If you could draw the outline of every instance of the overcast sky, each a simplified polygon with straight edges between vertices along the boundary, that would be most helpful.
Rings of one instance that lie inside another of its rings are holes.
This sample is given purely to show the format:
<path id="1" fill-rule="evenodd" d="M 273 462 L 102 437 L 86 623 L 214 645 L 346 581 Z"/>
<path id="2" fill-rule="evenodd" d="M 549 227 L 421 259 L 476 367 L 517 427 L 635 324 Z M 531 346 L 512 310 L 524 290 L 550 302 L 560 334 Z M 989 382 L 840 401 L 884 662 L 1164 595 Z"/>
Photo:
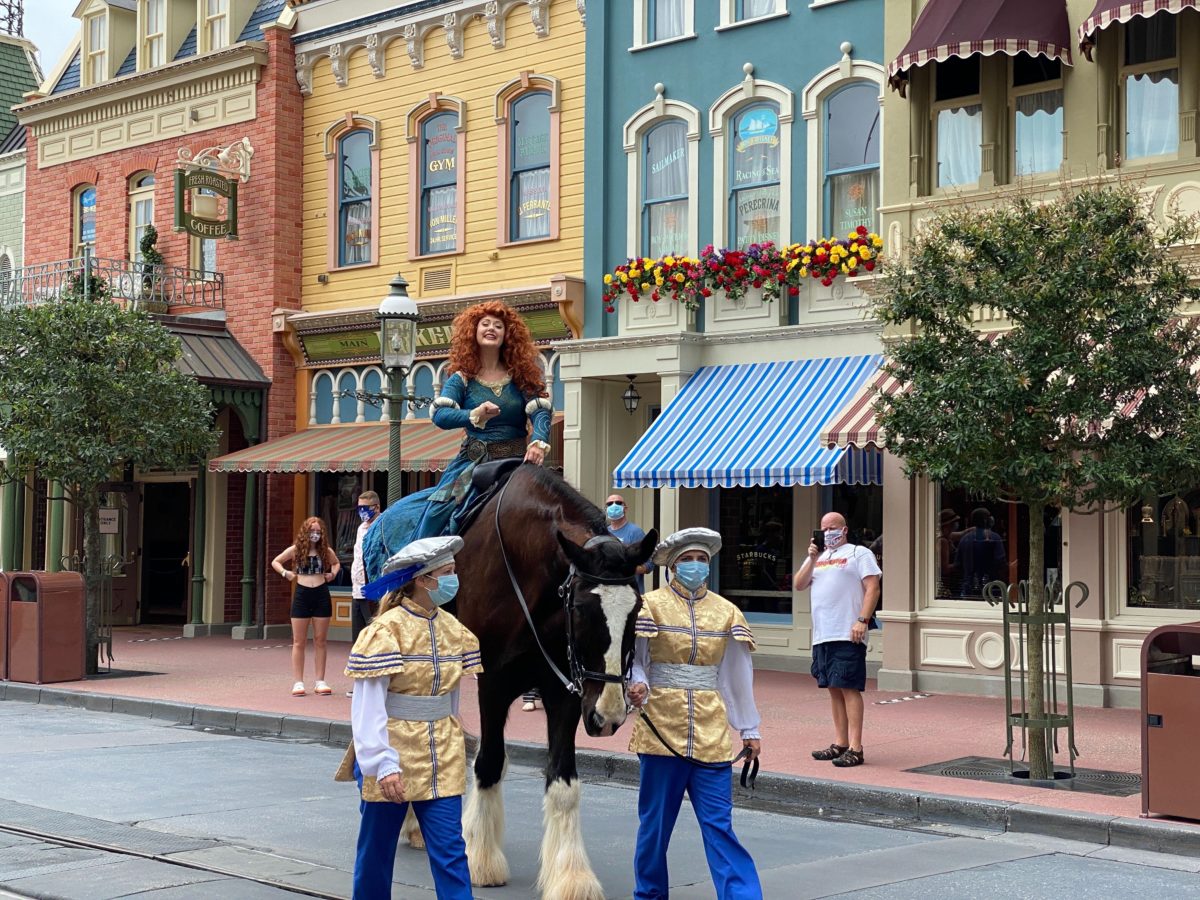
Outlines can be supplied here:
<path id="1" fill-rule="evenodd" d="M 44 74 L 48 77 L 54 69 L 70 41 L 76 36 L 79 24 L 71 15 L 80 0 L 25 0 L 24 35 L 35 43 L 40 52 L 40 61 Z"/>

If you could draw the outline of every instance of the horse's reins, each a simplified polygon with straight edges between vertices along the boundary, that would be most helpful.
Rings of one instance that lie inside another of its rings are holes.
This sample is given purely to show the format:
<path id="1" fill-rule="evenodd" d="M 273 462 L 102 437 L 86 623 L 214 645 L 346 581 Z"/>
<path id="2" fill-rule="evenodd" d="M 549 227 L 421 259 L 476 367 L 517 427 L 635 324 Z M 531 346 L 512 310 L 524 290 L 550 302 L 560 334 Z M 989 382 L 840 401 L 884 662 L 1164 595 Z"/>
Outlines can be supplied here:
<path id="1" fill-rule="evenodd" d="M 685 760 L 698 767 L 708 769 L 723 769 L 727 764 L 731 766 L 744 759 L 740 780 L 741 786 L 749 790 L 754 790 L 760 766 L 758 757 L 750 758 L 751 747 L 744 745 L 740 753 L 729 763 L 711 763 L 698 760 L 679 753 L 663 736 L 658 730 L 649 716 L 643 709 L 640 714 L 642 720 L 658 740 L 671 754 L 677 758 Z"/>
<path id="2" fill-rule="evenodd" d="M 510 582 L 539 650 L 547 664 L 569 693 L 581 697 L 584 682 L 589 680 L 607 683 L 624 684 L 629 666 L 625 665 L 626 673 L 616 675 L 590 670 L 584 667 L 579 659 L 574 637 L 574 595 L 571 589 L 574 581 L 581 576 L 600 584 L 634 586 L 633 578 L 615 579 L 579 572 L 571 562 L 567 577 L 558 588 L 558 595 L 563 604 L 566 630 L 568 667 L 571 673 L 570 679 L 565 675 L 549 655 L 534 624 L 527 601 L 514 573 L 505 548 L 500 522 L 500 512 L 505 493 L 510 482 L 506 481 L 498 494 L 494 516 L 495 531 Z M 585 549 L 601 542 L 619 540 L 611 535 L 599 535 L 592 538 L 584 545 Z"/>

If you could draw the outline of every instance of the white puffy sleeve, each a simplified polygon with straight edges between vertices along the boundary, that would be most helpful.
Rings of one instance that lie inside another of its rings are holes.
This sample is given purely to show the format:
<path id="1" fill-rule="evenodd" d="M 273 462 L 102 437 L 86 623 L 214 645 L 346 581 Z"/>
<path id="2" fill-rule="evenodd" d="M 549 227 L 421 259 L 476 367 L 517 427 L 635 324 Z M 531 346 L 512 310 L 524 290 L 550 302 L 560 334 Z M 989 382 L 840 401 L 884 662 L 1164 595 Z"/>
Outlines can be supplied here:
<path id="1" fill-rule="evenodd" d="M 722 660 L 718 668 L 718 688 L 725 702 L 730 725 L 738 731 L 743 739 L 760 739 L 759 727 L 761 720 L 754 698 L 753 689 L 753 669 L 750 645 L 742 640 L 729 640 Z"/>
<path id="2" fill-rule="evenodd" d="M 387 728 L 386 697 L 391 676 L 373 678 L 359 678 L 354 685 L 351 713 L 351 720 L 356 760 L 363 775 L 379 779 L 401 771 L 396 751 L 390 745 Z"/>
<path id="3" fill-rule="evenodd" d="M 649 685 L 648 676 L 648 671 L 650 663 L 649 638 L 639 636 L 635 638 L 634 656 L 632 664 L 630 677 L 631 683 L 641 683 Z"/>

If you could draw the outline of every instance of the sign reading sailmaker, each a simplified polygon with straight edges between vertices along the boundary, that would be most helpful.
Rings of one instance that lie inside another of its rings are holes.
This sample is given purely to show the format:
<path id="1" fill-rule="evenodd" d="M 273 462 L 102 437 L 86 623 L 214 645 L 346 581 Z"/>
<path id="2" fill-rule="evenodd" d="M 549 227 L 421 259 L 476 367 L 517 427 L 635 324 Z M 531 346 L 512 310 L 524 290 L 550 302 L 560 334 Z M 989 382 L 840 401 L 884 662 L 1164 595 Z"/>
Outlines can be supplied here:
<path id="1" fill-rule="evenodd" d="M 210 239 L 219 238 L 238 239 L 237 222 L 237 208 L 238 182 L 211 171 L 200 170 L 186 171 L 178 168 L 175 172 L 175 211 L 174 230 L 186 232 L 197 237 Z M 216 218 L 219 213 L 216 197 L 226 197 L 226 213 L 224 218 Z M 206 201 L 205 215 L 200 216 L 197 201 Z M 186 202 L 188 197 L 192 198 L 191 205 Z M 206 196 L 195 192 L 205 191 Z"/>

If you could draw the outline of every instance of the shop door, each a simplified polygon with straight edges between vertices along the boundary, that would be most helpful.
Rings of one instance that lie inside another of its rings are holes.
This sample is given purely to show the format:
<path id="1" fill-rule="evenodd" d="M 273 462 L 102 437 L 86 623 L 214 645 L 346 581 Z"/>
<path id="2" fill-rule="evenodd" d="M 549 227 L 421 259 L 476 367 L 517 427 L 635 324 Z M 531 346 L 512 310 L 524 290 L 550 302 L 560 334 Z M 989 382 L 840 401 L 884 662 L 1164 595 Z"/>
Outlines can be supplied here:
<path id="1" fill-rule="evenodd" d="M 191 488 L 188 482 L 143 483 L 142 525 L 142 558 L 140 588 L 142 623 L 185 624 L 188 592 Z"/>
<path id="2" fill-rule="evenodd" d="M 137 623 L 138 590 L 139 510 L 139 485 L 134 483 L 102 485 L 100 492 L 101 524 L 101 554 L 106 570 L 112 573 L 113 625 L 131 625 Z"/>

